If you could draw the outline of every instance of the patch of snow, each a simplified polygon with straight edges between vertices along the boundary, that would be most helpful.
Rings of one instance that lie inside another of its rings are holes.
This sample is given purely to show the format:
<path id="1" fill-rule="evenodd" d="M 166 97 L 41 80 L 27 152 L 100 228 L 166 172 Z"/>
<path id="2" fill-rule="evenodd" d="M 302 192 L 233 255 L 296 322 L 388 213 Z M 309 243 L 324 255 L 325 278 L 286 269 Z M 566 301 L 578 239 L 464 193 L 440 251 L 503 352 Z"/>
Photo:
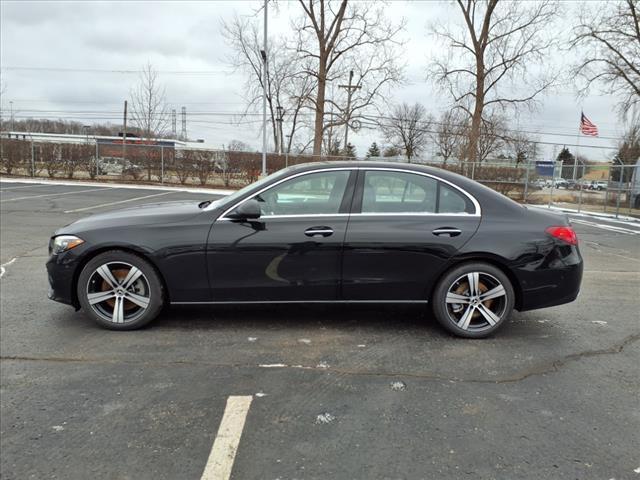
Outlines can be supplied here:
<path id="1" fill-rule="evenodd" d="M 315 424 L 327 424 L 331 423 L 335 420 L 335 416 L 329 413 L 323 413 L 321 414 L 320 414 L 316 417 Z"/>
<path id="2" fill-rule="evenodd" d="M 300 338 L 302 339 L 298 339 L 298 342 L 305 344 L 311 344 L 311 340 L 306 338 Z"/>
<path id="3" fill-rule="evenodd" d="M 404 382 L 400 381 L 395 381 L 390 384 L 390 388 L 395 391 L 405 391 L 407 386 L 406 385 Z"/>

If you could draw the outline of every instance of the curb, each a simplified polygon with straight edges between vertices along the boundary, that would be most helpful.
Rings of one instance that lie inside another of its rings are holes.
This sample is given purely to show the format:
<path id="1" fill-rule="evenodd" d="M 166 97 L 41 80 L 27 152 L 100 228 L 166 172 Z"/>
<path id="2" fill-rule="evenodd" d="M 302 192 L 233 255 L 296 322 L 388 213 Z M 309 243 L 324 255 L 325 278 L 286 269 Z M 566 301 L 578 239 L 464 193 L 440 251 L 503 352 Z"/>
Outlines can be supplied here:
<path id="1" fill-rule="evenodd" d="M 600 219 L 623 224 L 631 224 L 635 226 L 640 224 L 640 219 L 624 215 L 619 215 L 616 217 L 615 215 L 602 212 L 594 212 L 582 210 L 580 211 L 574 209 L 552 206 L 546 206 L 531 204 L 525 204 L 525 207 L 551 210 L 576 216 L 581 216 L 591 218 L 598 218 Z"/>

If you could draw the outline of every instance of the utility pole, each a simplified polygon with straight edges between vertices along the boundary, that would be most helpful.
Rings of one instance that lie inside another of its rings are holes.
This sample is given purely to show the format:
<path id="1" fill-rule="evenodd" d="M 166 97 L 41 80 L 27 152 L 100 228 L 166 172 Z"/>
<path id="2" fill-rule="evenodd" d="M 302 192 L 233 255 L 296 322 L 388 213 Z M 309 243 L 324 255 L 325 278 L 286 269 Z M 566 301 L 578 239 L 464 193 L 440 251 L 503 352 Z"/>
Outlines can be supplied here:
<path id="1" fill-rule="evenodd" d="M 278 154 L 281 155 L 283 151 L 283 133 L 282 128 L 283 116 L 284 110 L 282 106 L 278 105 L 276 108 L 277 112 L 276 123 L 277 121 L 278 130 L 276 133 L 278 140 Z"/>
<path id="2" fill-rule="evenodd" d="M 261 53 L 263 61 L 263 128 L 262 165 L 262 177 L 266 176 L 267 171 L 266 166 L 266 162 L 267 136 L 266 132 L 267 112 L 267 92 L 266 88 L 267 82 L 267 42 L 268 20 L 268 13 L 267 9 L 268 5 L 268 0 L 264 0 L 264 16 L 263 49 Z"/>
<path id="3" fill-rule="evenodd" d="M 186 141 L 187 139 L 187 125 L 186 108 L 184 105 L 181 109 L 182 132 L 181 136 L 182 140 Z"/>
<path id="4" fill-rule="evenodd" d="M 123 172 L 125 168 L 126 150 L 127 128 L 127 109 L 128 103 L 126 99 L 124 102 L 123 131 L 122 146 L 122 160 Z M 97 158 L 96 161 L 97 164 Z"/>
<path id="5" fill-rule="evenodd" d="M 348 136 L 349 124 L 351 112 L 351 97 L 353 91 L 362 88 L 358 85 L 352 85 L 352 81 L 354 73 L 352 69 L 349 74 L 349 81 L 348 85 L 339 85 L 339 88 L 345 88 L 347 91 L 347 104 L 346 111 L 345 130 L 344 147 L 345 152 L 348 144 Z"/>
<path id="6" fill-rule="evenodd" d="M 13 131 L 14 129 L 14 122 L 13 105 L 13 101 L 10 101 L 10 123 L 11 127 L 10 130 Z"/>

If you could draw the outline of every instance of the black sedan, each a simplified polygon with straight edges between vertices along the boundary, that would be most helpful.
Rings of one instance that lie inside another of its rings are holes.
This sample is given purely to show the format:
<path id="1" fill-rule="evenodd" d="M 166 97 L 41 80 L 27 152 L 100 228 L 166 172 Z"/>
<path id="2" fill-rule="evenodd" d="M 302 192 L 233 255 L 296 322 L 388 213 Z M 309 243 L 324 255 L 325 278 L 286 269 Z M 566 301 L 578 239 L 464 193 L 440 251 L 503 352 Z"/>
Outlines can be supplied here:
<path id="1" fill-rule="evenodd" d="M 137 329 L 154 319 L 165 305 L 275 303 L 399 303 L 430 304 L 435 317 L 447 330 L 464 337 L 485 337 L 500 327 L 514 309 L 523 311 L 572 302 L 579 294 L 583 265 L 576 236 L 565 216 L 527 208 L 470 179 L 438 169 L 412 165 L 371 162 L 311 163 L 282 170 L 217 201 L 179 202 L 148 205 L 87 217 L 58 230 L 50 240 L 50 257 L 47 263 L 51 299 L 81 308 L 103 327 L 120 330 Z"/>

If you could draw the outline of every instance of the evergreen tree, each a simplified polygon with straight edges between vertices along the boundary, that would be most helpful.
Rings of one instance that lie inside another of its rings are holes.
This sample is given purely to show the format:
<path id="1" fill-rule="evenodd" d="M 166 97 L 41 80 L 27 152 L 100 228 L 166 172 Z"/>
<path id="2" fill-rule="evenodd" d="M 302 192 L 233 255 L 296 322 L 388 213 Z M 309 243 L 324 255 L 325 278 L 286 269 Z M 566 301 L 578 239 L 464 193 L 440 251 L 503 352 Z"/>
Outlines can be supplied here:
<path id="1" fill-rule="evenodd" d="M 381 153 L 379 147 L 378 147 L 376 142 L 373 142 L 367 152 L 366 157 L 367 158 L 376 157 L 380 157 Z"/>
<path id="2" fill-rule="evenodd" d="M 583 158 L 577 159 L 566 147 L 561 150 L 556 159 L 557 162 L 562 161 L 562 166 L 560 174 L 560 177 L 567 179 L 574 179 L 574 167 L 575 169 L 575 178 L 578 179 L 584 175 L 585 171 L 585 163 Z"/>
<path id="3" fill-rule="evenodd" d="M 350 143 L 348 143 L 344 151 L 344 156 L 348 157 L 350 159 L 355 159 L 356 157 L 356 150 L 354 146 Z"/>

